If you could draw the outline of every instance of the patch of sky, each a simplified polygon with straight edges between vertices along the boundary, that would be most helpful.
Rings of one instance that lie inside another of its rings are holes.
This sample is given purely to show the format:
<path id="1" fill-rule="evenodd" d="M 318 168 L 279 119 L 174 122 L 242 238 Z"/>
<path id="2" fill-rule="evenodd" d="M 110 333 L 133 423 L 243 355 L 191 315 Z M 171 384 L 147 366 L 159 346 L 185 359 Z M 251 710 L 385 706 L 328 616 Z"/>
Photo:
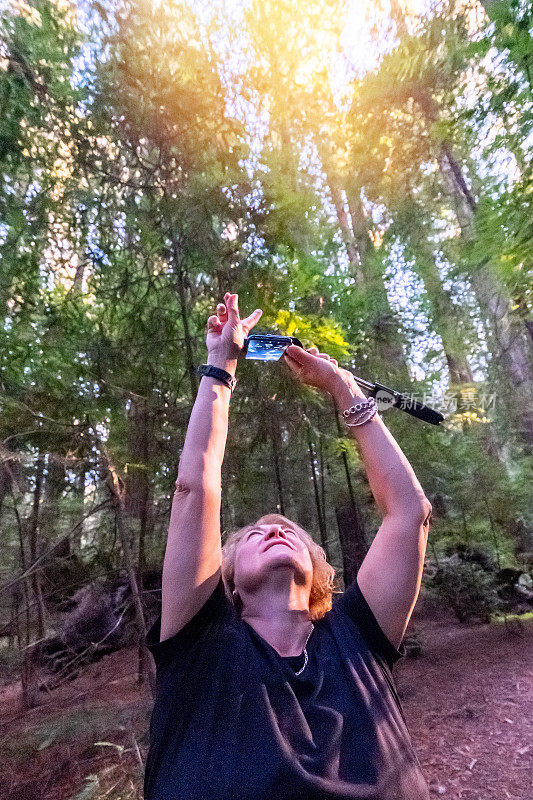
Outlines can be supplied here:
<path id="1" fill-rule="evenodd" d="M 323 206 L 327 209 L 328 213 L 331 215 L 333 209 L 332 204 L 327 195 L 327 190 L 326 177 L 323 171 L 321 162 L 315 142 L 312 136 L 308 135 L 304 140 L 299 156 L 299 168 L 307 172 L 307 174 L 313 177 L 313 183 L 314 187 L 322 201 Z"/>
<path id="2" fill-rule="evenodd" d="M 234 35 L 235 31 L 243 31 L 242 18 L 250 4 L 244 0 L 219 0 L 211 4 L 195 0 L 190 3 L 199 20 L 207 27 L 213 16 L 223 17 L 225 23 L 210 40 L 219 57 L 219 74 L 225 90 L 227 114 L 241 121 L 246 131 L 249 156 L 240 162 L 250 179 L 267 168 L 261 163 L 261 154 L 269 127 L 268 101 L 257 94 L 244 98 L 240 92 L 242 76 L 250 65 L 251 50 L 244 34 Z M 343 107 L 343 94 L 349 82 L 376 66 L 381 48 L 390 49 L 393 43 L 390 33 L 379 38 L 380 48 L 373 39 L 371 31 L 379 22 L 383 28 L 383 15 L 372 5 L 363 4 L 358 0 L 354 0 L 349 5 L 345 28 L 341 36 L 340 51 L 332 53 L 330 68 L 330 86 L 339 110 Z M 329 224 L 336 224 L 336 213 L 328 191 L 327 183 L 313 138 L 309 136 L 304 142 L 300 152 L 300 167 L 313 177 L 313 183 Z M 326 274 L 333 274 L 338 267 L 348 269 L 348 257 L 343 239 L 339 231 L 334 238 L 339 250 L 338 265 L 329 266 Z M 246 201 L 251 208 L 259 208 L 263 197 L 261 181 L 256 179 Z M 243 247 L 252 253 L 257 244 L 265 244 L 253 233 Z M 365 16 L 365 24 L 361 24 L 361 13 Z"/>
<path id="3" fill-rule="evenodd" d="M 95 425 L 96 433 L 99 441 L 106 442 L 109 436 L 110 430 L 110 426 L 105 424 L 101 422 Z M 94 433 L 90 427 L 89 431 Z"/>
<path id="4" fill-rule="evenodd" d="M 44 257 L 40 262 L 39 267 L 39 271 L 43 286 L 45 291 L 53 292 L 55 285 L 55 278 L 53 270 L 47 265 L 47 261 Z"/>
<path id="5" fill-rule="evenodd" d="M 492 179 L 492 188 L 491 195 L 495 200 L 503 191 L 508 190 L 520 179 L 520 171 L 517 160 L 514 154 L 506 148 L 502 147 L 493 148 L 492 146 L 497 136 L 505 131 L 502 120 L 493 113 L 487 113 L 484 122 L 476 131 L 478 142 L 471 152 L 471 157 L 476 164 L 479 177 L 483 179 Z M 490 190 L 490 186 L 485 182 L 485 191 Z"/>
<path id="6" fill-rule="evenodd" d="M 454 106 L 459 113 L 470 110 L 478 111 L 472 119 L 464 119 L 464 124 L 471 129 L 475 137 L 476 143 L 471 153 L 471 159 L 475 162 L 479 177 L 492 179 L 493 187 L 485 187 L 485 191 L 490 191 L 493 197 L 498 196 L 502 190 L 511 188 L 521 176 L 517 160 L 514 154 L 506 148 L 493 146 L 497 136 L 506 132 L 512 131 L 514 124 L 512 104 L 507 104 L 503 112 L 505 118 L 490 110 L 490 94 L 487 84 L 487 75 L 497 80 L 502 78 L 507 84 L 517 80 L 516 73 L 506 56 L 495 48 L 490 48 L 480 64 L 465 70 L 462 83 L 462 89 L 455 97 Z M 521 146 L 526 158 L 527 148 L 522 142 Z"/>
<path id="7" fill-rule="evenodd" d="M 241 159 L 240 163 L 251 180 L 258 167 L 258 161 L 268 129 L 269 115 L 266 103 L 261 101 L 259 93 L 251 91 L 247 98 L 242 91 L 243 77 L 251 65 L 249 44 L 244 34 L 243 16 L 249 3 L 238 0 L 220 0 L 208 3 L 200 0 L 193 0 L 190 4 L 198 19 L 204 25 L 204 35 L 208 37 L 218 57 L 219 76 L 225 92 L 226 113 L 242 123 L 247 133 L 247 143 L 250 152 L 248 158 Z M 224 25 L 218 27 L 217 33 L 208 33 L 207 29 L 213 17 L 224 18 Z M 234 35 L 236 31 L 240 32 L 238 36 Z"/>
<path id="8" fill-rule="evenodd" d="M 25 197 L 25 202 L 29 202 L 35 198 L 41 190 L 41 184 L 37 180 L 33 180 L 29 185 Z"/>
<path id="9" fill-rule="evenodd" d="M 102 23 L 102 16 L 96 11 L 94 3 L 90 0 L 75 0 L 77 22 L 77 26 L 81 34 L 81 44 L 79 54 L 74 60 L 73 86 L 87 86 L 91 73 L 95 71 L 96 67 L 105 60 L 109 52 L 109 46 L 104 43 L 104 38 L 112 32 L 114 17 L 112 13 L 106 14 L 104 26 Z M 100 7 L 105 13 L 105 5 Z"/>
<path id="10" fill-rule="evenodd" d="M 405 328 L 410 331 L 410 337 L 412 342 L 410 352 L 406 354 L 407 362 L 415 380 L 423 381 L 429 373 L 435 376 L 430 383 L 429 389 L 435 397 L 444 395 L 448 384 L 441 337 L 432 329 L 432 325 L 423 306 L 422 298 L 426 295 L 424 285 L 413 269 L 413 262 L 406 260 L 403 245 L 397 239 L 388 246 L 385 262 L 384 275 L 390 306 L 398 313 Z"/>
<path id="11" fill-rule="evenodd" d="M 113 222 L 113 229 L 116 235 L 118 240 L 122 242 L 125 240 L 126 232 L 126 214 L 123 212 L 118 212 Z"/>
<path id="12" fill-rule="evenodd" d="M 380 49 L 377 45 L 372 35 L 372 23 L 378 24 L 379 10 L 372 4 L 363 4 L 358 0 L 352 0 L 349 5 L 345 28 L 340 38 L 340 42 L 342 50 L 333 60 L 330 80 L 332 91 L 339 108 L 346 110 L 349 106 L 349 98 L 346 93 L 346 87 L 351 81 L 361 79 L 366 73 L 375 69 L 378 65 L 380 57 Z M 385 49 L 390 49 L 388 43 L 382 40 Z M 361 20 L 363 13 L 365 18 Z"/>

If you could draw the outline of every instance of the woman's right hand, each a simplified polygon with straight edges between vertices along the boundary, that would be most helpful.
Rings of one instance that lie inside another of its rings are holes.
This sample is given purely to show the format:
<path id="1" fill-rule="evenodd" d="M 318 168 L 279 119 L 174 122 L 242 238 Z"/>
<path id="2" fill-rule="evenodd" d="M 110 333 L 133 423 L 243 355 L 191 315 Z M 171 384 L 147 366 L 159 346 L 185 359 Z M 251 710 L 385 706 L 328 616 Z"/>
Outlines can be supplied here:
<path id="1" fill-rule="evenodd" d="M 217 305 L 217 313 L 209 317 L 207 323 L 207 336 L 206 343 L 208 351 L 208 362 L 226 364 L 237 361 L 244 347 L 244 341 L 249 332 L 258 322 L 262 314 L 262 309 L 257 309 L 246 318 L 241 320 L 238 305 L 238 295 L 227 292 L 224 296 L 224 302 Z"/>
<path id="2" fill-rule="evenodd" d="M 338 366 L 338 362 L 327 354 L 319 352 L 317 347 L 313 346 L 306 350 L 296 345 L 290 345 L 285 351 L 283 356 L 292 373 L 300 382 L 316 388 L 325 393 L 335 395 L 339 388 L 345 385 L 366 399 L 365 395 L 356 386 L 353 374 L 349 371 Z"/>

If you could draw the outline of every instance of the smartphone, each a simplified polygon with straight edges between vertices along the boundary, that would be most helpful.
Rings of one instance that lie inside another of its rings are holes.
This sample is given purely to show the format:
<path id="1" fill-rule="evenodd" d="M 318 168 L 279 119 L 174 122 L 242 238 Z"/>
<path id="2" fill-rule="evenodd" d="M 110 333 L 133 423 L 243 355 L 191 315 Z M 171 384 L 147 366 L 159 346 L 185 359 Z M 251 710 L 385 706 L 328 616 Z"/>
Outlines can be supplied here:
<path id="1" fill-rule="evenodd" d="M 252 334 L 245 338 L 243 349 L 246 359 L 253 359 L 267 361 L 275 361 L 279 360 L 288 346 L 294 344 L 303 348 L 301 341 L 297 337 L 274 334 Z"/>

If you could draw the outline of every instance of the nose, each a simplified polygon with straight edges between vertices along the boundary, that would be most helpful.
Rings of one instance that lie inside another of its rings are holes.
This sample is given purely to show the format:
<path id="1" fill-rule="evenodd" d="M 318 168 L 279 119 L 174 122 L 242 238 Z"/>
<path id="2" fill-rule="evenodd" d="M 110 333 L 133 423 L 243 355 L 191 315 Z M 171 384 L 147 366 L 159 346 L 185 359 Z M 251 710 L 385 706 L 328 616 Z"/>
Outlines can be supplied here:
<path id="1" fill-rule="evenodd" d="M 277 537 L 285 539 L 287 538 L 286 534 L 283 530 L 281 526 L 275 523 L 266 534 L 265 539 L 268 540 Z"/>

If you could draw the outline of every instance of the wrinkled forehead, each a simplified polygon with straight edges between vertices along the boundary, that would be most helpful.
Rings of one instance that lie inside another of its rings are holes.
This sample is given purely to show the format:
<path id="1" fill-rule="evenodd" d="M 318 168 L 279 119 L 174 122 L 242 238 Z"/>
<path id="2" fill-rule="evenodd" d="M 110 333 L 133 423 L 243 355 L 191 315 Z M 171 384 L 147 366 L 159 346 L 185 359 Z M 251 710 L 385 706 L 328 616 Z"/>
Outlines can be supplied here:
<path id="1" fill-rule="evenodd" d="M 300 533 L 299 526 L 289 520 L 280 519 L 268 520 L 261 520 L 261 519 L 245 527 L 244 531 L 249 532 L 253 530 L 262 530 L 265 532 L 271 529 L 272 527 L 277 526 L 284 530 L 291 530 L 296 533 Z"/>

